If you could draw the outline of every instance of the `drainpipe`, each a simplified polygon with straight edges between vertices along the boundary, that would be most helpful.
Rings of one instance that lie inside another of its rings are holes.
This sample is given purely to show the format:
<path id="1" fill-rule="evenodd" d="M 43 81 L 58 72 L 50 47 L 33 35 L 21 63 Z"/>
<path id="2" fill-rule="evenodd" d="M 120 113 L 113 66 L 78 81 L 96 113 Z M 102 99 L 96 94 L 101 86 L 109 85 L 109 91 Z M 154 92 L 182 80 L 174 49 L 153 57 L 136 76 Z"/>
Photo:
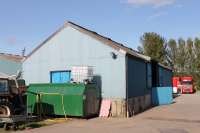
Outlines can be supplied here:
<path id="1" fill-rule="evenodd" d="M 126 117 L 129 118 L 129 112 L 128 108 L 129 110 L 128 96 L 128 56 L 126 53 L 125 58 L 125 70 L 126 68 L 125 72 L 126 70 L 125 74 L 126 86 L 125 84 L 126 88 Z"/>

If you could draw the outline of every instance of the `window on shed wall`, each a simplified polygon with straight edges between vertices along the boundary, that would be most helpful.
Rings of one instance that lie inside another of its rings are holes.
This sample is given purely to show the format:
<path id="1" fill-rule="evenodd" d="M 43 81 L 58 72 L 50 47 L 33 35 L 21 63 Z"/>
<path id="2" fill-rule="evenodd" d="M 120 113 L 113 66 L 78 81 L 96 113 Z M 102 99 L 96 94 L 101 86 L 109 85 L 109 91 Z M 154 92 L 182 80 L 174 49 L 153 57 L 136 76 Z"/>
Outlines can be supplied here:
<path id="1" fill-rule="evenodd" d="M 51 71 L 50 74 L 50 82 L 53 83 L 65 83 L 70 82 L 71 78 L 71 71 Z"/>

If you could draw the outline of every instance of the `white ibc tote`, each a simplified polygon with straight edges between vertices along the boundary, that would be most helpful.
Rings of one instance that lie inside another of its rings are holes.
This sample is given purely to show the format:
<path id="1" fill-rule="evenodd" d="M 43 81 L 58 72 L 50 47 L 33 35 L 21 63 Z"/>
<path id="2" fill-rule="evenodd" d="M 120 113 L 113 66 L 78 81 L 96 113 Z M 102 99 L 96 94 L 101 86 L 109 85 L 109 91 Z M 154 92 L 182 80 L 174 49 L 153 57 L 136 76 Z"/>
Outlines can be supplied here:
<path id="1" fill-rule="evenodd" d="M 73 66 L 72 69 L 72 73 L 71 71 L 73 82 L 80 83 L 84 83 L 86 80 L 91 81 L 93 77 L 93 68 L 89 66 Z"/>

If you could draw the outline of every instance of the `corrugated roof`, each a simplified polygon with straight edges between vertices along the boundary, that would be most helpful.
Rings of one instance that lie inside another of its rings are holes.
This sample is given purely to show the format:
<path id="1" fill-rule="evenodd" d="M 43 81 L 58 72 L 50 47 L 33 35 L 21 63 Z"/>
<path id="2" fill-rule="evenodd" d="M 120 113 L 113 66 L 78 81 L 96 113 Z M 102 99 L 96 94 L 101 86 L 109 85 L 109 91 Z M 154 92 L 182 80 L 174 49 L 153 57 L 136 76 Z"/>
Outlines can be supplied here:
<path id="1" fill-rule="evenodd" d="M 150 61 L 151 59 L 151 58 L 142 54 L 141 54 L 134 50 L 130 48 L 129 48 L 122 44 L 112 40 L 112 39 L 106 37 L 99 34 L 95 32 L 80 26 L 72 22 L 68 21 L 65 24 L 55 32 L 43 42 L 37 47 L 28 55 L 26 59 L 30 57 L 33 54 L 47 42 L 61 31 L 68 26 L 69 26 L 85 34 L 89 35 L 89 36 L 98 40 L 104 43 L 105 44 L 106 44 L 117 50 L 122 51 L 128 54 L 138 58 L 142 59 L 146 61 Z"/>
<path id="2" fill-rule="evenodd" d="M 7 74 L 0 72 L 0 79 L 8 79 L 9 76 Z"/>
<path id="3" fill-rule="evenodd" d="M 9 54 L 5 53 L 0 53 L 0 59 L 11 60 L 17 62 L 21 62 L 25 57 L 18 55 Z"/>

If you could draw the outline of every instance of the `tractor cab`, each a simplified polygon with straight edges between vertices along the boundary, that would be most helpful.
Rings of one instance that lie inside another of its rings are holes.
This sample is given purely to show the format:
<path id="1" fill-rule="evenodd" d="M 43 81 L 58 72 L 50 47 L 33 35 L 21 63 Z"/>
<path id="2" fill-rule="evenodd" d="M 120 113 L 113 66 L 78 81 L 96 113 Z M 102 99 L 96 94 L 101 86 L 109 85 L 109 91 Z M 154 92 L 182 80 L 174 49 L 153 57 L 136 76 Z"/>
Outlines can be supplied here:
<path id="1" fill-rule="evenodd" d="M 4 79 L 0 79 L 0 96 L 7 95 L 9 94 L 8 84 L 8 80 Z"/>
<path id="2" fill-rule="evenodd" d="M 0 77 L 0 117 L 10 117 L 12 115 L 22 115 L 25 111 L 25 96 L 24 94 L 26 89 L 25 82 L 24 80 L 20 79 L 16 79 L 15 77 L 11 77 L 7 76 L 8 77 L 3 76 L 5 77 Z"/>

